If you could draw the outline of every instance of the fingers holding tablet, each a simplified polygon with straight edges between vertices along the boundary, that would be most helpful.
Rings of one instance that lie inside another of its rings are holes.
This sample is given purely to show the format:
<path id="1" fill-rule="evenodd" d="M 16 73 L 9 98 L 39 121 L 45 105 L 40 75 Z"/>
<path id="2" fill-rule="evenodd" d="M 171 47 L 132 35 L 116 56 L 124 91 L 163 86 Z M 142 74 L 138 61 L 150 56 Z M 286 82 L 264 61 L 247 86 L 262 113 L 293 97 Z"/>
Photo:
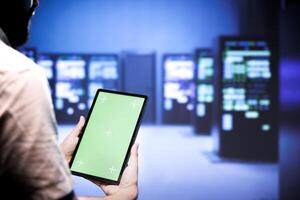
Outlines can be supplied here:
<path id="1" fill-rule="evenodd" d="M 121 182 L 128 183 L 132 181 L 137 183 L 138 151 L 138 145 L 133 145 L 136 137 L 146 103 L 147 97 L 143 95 L 133 94 L 99 89 L 96 95 L 89 113 L 86 124 L 83 128 L 82 135 L 80 135 L 80 139 L 71 162 L 71 170 L 73 174 L 94 179 L 99 180 L 108 184 L 118 184 Z M 129 166 L 126 166 L 129 159 Z"/>

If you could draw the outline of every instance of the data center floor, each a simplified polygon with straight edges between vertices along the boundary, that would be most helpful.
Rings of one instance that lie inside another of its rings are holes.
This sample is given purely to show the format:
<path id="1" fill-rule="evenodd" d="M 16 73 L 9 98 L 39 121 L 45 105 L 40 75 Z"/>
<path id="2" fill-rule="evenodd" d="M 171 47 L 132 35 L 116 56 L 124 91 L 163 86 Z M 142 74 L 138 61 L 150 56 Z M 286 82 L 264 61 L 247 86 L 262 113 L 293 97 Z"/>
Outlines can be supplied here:
<path id="1" fill-rule="evenodd" d="M 163 200 L 168 199 L 177 200 L 181 199 L 190 200 L 198 199 L 217 200 L 222 199 L 241 200 L 261 200 L 259 199 L 273 200 L 278 199 L 279 187 L 279 165 L 272 163 L 260 163 L 237 161 L 227 161 L 221 160 L 212 153 L 213 145 L 213 141 L 211 137 L 207 136 L 198 136 L 194 134 L 191 127 L 187 126 L 141 126 L 137 140 L 140 144 L 139 153 L 139 200 Z M 74 176 L 75 190 L 78 195 L 90 196 L 91 195 L 103 196 L 104 195 L 100 189 L 88 181 L 82 178 Z M 73 127 L 68 125 L 59 125 L 59 140 L 65 137 Z"/>

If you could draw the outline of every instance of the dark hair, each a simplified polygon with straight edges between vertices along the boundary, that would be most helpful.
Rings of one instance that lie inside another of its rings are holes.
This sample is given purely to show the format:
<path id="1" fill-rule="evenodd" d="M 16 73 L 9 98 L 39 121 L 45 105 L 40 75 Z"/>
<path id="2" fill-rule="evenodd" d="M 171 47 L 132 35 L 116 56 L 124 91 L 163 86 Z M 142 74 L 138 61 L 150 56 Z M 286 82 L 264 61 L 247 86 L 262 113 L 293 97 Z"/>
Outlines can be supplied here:
<path id="1" fill-rule="evenodd" d="M 28 35 L 28 28 L 30 19 L 35 8 L 37 4 L 33 5 L 35 6 L 30 7 L 31 1 L 32 0 L 7 0 L 1 2 L 0 11 L 0 26 L 1 28 L 5 33 L 10 43 L 13 47 L 21 46 L 22 45 L 27 41 Z"/>

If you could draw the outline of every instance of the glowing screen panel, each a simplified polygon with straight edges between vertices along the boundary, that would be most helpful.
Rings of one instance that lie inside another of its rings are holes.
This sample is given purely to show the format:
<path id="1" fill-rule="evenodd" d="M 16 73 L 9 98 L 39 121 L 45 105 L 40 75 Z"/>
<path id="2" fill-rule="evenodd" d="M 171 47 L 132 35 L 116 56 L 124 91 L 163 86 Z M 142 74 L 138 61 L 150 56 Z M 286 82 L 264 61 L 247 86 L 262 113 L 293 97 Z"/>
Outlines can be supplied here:
<path id="1" fill-rule="evenodd" d="M 51 94 L 52 98 L 54 98 L 55 83 L 55 79 L 54 70 L 55 59 L 49 55 L 41 54 L 37 59 L 37 64 L 43 68 L 46 74 L 47 78 L 49 82 Z"/>
<path id="2" fill-rule="evenodd" d="M 208 49 L 198 49 L 195 54 L 196 74 L 196 96 L 195 100 L 194 121 L 194 128 L 197 133 L 209 134 L 211 129 L 212 123 L 212 104 L 214 100 L 214 95 L 215 91 L 214 86 L 214 77 L 215 73 L 214 60 L 211 51 Z"/>
<path id="3" fill-rule="evenodd" d="M 261 156 L 265 158 L 275 156 L 277 147 L 277 137 L 278 133 L 277 126 L 277 85 L 277 67 L 273 61 L 272 51 L 269 44 L 266 40 L 254 39 L 230 38 L 224 38 L 221 42 L 221 89 L 220 93 L 221 97 L 221 117 L 220 115 L 221 146 L 223 145 L 224 149 L 242 153 L 244 148 L 245 154 L 250 155 L 252 151 L 257 157 Z"/>
<path id="4" fill-rule="evenodd" d="M 63 55 L 58 57 L 56 63 L 56 74 L 55 97 L 55 107 L 57 114 L 58 121 L 64 123 L 74 122 L 78 119 L 80 115 L 85 114 L 87 110 L 86 93 L 86 69 L 85 71 L 86 62 L 83 56 L 73 55 Z"/>
<path id="5" fill-rule="evenodd" d="M 118 57 L 115 55 L 91 55 L 91 56 L 88 63 L 88 106 L 90 107 L 92 103 L 94 97 L 96 93 L 97 89 L 102 88 L 112 90 L 117 90 L 119 89 L 120 71 L 119 72 Z"/>
<path id="6" fill-rule="evenodd" d="M 271 63 L 270 59 L 271 53 L 266 42 L 262 41 L 241 41 L 237 42 L 233 41 L 228 41 L 224 43 L 226 49 L 223 55 L 223 74 L 222 81 L 223 79 L 222 98 L 223 101 L 222 106 L 222 110 L 225 115 L 230 115 L 239 114 L 243 119 L 248 121 L 261 119 L 270 109 L 271 99 L 268 90 L 269 83 L 272 76 L 271 69 Z M 261 131 L 270 131 L 271 124 L 266 121 L 264 124 L 261 124 Z M 229 129 L 223 126 L 223 131 L 232 131 L 234 128 L 234 118 L 232 118 L 232 129 Z M 266 126 L 270 127 L 268 130 L 262 128 Z"/>
<path id="7" fill-rule="evenodd" d="M 163 93 L 163 99 L 164 121 L 166 123 L 189 123 L 191 120 L 191 115 L 194 108 L 193 101 L 195 94 L 195 82 L 194 84 L 195 67 L 194 60 L 192 55 L 178 54 L 180 55 L 165 55 L 163 65 L 164 74 Z"/>

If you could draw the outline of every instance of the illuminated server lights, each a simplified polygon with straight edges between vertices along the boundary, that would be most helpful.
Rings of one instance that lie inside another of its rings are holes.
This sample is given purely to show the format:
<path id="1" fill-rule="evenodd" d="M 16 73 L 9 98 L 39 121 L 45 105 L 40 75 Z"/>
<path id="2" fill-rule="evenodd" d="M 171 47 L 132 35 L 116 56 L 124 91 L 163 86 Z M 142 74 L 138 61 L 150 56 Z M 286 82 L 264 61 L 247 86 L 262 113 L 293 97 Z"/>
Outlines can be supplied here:
<path id="1" fill-rule="evenodd" d="M 54 67 L 55 63 L 55 59 L 49 55 L 44 54 L 40 54 L 37 59 L 37 64 L 41 67 L 42 67 L 45 72 L 49 83 L 52 100 L 54 103 L 55 93 L 55 72 Z"/>
<path id="2" fill-rule="evenodd" d="M 194 59 L 192 55 L 188 54 L 165 54 L 163 60 L 163 122 L 167 124 L 187 124 L 191 123 L 192 116 L 194 108 L 193 102 L 195 97 L 195 84 L 194 80 L 195 68 Z"/>
<path id="3" fill-rule="evenodd" d="M 269 43 L 265 40 L 252 38 L 224 37 L 221 41 L 220 71 L 219 76 L 220 84 L 221 88 L 218 94 L 220 107 L 219 111 L 219 123 L 218 144 L 217 148 L 220 155 L 227 157 L 234 157 L 246 159 L 263 160 L 277 160 L 278 148 L 278 122 L 277 117 L 278 91 L 278 70 L 272 50 Z"/>
<path id="4" fill-rule="evenodd" d="M 195 68 L 196 96 L 194 101 L 195 105 L 193 121 L 195 133 L 204 134 L 209 135 L 211 132 L 213 117 L 213 106 L 215 90 L 214 88 L 215 70 L 214 60 L 210 49 L 197 49 L 195 53 L 195 63 L 196 67 Z"/>
<path id="5" fill-rule="evenodd" d="M 76 122 L 80 115 L 85 115 L 91 104 L 97 89 L 101 88 L 105 89 L 116 90 L 120 90 L 120 73 L 119 58 L 117 54 L 63 54 L 41 53 L 37 59 L 37 64 L 41 66 L 45 70 L 49 83 L 54 104 L 57 121 L 61 123 L 67 124 Z"/>
<path id="6" fill-rule="evenodd" d="M 87 101 L 86 82 L 86 77 L 87 77 L 85 68 L 87 63 L 83 55 L 68 54 L 64 55 L 62 54 L 57 56 L 56 65 L 55 64 L 56 73 L 55 96 L 55 102 L 54 102 L 57 118 L 60 123 L 73 123 L 78 119 L 80 115 L 85 115 L 88 109 Z"/>
<path id="7" fill-rule="evenodd" d="M 120 76 L 119 78 L 120 71 L 119 67 L 118 56 L 113 54 L 93 54 L 95 55 L 90 55 L 88 65 L 88 107 L 92 106 L 91 105 L 97 90 L 98 89 L 100 88 L 112 90 L 118 90 L 120 86 L 119 87 L 120 82 L 119 84 Z"/>

